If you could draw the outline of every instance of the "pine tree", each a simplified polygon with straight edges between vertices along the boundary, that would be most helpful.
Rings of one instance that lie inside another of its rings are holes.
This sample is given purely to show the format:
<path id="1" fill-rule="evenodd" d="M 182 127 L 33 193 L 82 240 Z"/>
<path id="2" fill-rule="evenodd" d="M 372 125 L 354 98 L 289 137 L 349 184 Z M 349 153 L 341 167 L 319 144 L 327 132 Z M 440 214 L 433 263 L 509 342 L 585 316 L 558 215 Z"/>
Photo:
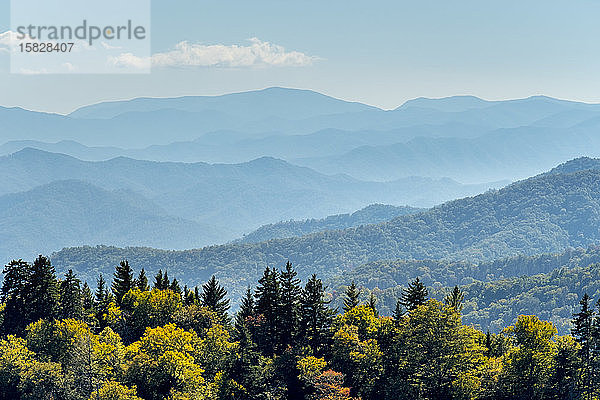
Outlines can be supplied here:
<path id="1" fill-rule="evenodd" d="M 226 298 L 227 292 L 219 283 L 215 276 L 212 276 L 210 280 L 203 285 L 201 294 L 200 295 L 200 302 L 202 306 L 206 307 L 212 311 L 218 316 L 220 323 L 224 325 L 228 323 L 228 317 L 227 312 L 230 308 L 229 304 L 230 300 Z"/>
<path id="2" fill-rule="evenodd" d="M 255 309 L 254 311 L 255 306 L 254 297 L 249 286 L 246 292 L 240 303 L 240 307 L 237 313 L 236 313 L 234 325 L 236 330 L 236 334 L 238 338 L 241 338 L 243 333 L 247 328 L 246 323 L 248 317 L 254 316 Z"/>
<path id="3" fill-rule="evenodd" d="M 163 274 L 162 270 L 158 270 L 160 271 L 155 275 L 155 279 L 153 287 L 158 290 L 166 290 L 170 288 L 170 281 L 168 277 L 168 273 L 166 270 L 164 274 Z"/>
<path id="4" fill-rule="evenodd" d="M 186 284 L 185 286 L 184 284 L 183 299 L 184 305 L 189 306 L 195 304 L 199 304 L 199 300 L 196 296 L 197 291 L 189 289 Z"/>
<path id="5" fill-rule="evenodd" d="M 321 280 L 317 278 L 314 273 L 306 284 L 302 291 L 301 298 L 301 317 L 304 330 L 303 335 L 305 342 L 309 345 L 312 350 L 314 355 L 319 356 L 323 354 L 328 345 L 328 336 L 335 312 L 327 306 L 330 302 L 325 299 L 325 288 Z"/>
<path id="6" fill-rule="evenodd" d="M 397 299 L 393 315 L 393 318 L 396 323 L 399 323 L 402 318 L 404 317 L 405 313 L 401 303 L 399 299 L 398 301 Z"/>
<path id="7" fill-rule="evenodd" d="M 71 269 L 65 274 L 65 279 L 60 282 L 59 287 L 59 297 L 60 301 L 59 306 L 59 319 L 65 319 L 69 318 L 78 319 L 83 319 L 83 302 L 79 279 L 75 275 Z"/>
<path id="8" fill-rule="evenodd" d="M 144 268 L 142 268 L 135 282 L 135 286 L 141 291 L 148 291 L 149 289 L 148 279 L 145 273 L 145 272 Z"/>
<path id="9" fill-rule="evenodd" d="M 407 310 L 411 311 L 423 304 L 427 301 L 428 291 L 426 288 L 417 277 L 413 282 L 409 283 L 408 288 L 403 290 L 401 297 L 401 305 L 405 307 Z"/>
<path id="10" fill-rule="evenodd" d="M 113 280 L 112 287 L 112 292 L 115 298 L 116 304 L 120 306 L 123 298 L 126 293 L 130 290 L 134 288 L 134 277 L 133 272 L 127 260 L 124 260 L 116 267 Z"/>
<path id="11" fill-rule="evenodd" d="M 573 322 L 572 334 L 575 339 L 580 345 L 579 355 L 582 362 L 582 368 L 580 388 L 584 399 L 591 399 L 593 395 L 592 379 L 593 375 L 592 349 L 593 341 L 592 331 L 594 311 L 590 304 L 590 298 L 586 292 L 580 302 L 581 307 L 579 312 L 573 315 Z"/>
<path id="12" fill-rule="evenodd" d="M 25 308 L 25 287 L 28 281 L 28 274 L 31 268 L 29 264 L 21 260 L 16 261 L 14 260 L 5 266 L 3 271 L 4 277 L 2 288 L 0 294 L 0 304 L 4 304 L 2 323 L 0 331 L 0 335 L 6 335 L 10 334 L 21 335 L 27 324 L 26 316 L 24 312 Z"/>
<path id="13" fill-rule="evenodd" d="M 94 319 L 96 319 L 92 316 L 94 313 L 94 302 L 92 292 L 86 281 L 84 283 L 81 292 L 83 311 L 83 316 L 85 321 L 90 325 L 94 325 Z"/>
<path id="14" fill-rule="evenodd" d="M 450 307 L 454 308 L 458 313 L 462 312 L 464 297 L 463 293 L 458 286 L 455 286 L 451 293 L 445 297 L 445 304 Z"/>
<path id="15" fill-rule="evenodd" d="M 106 287 L 106 282 L 101 274 L 98 276 L 97 283 L 97 288 L 95 294 L 95 309 L 96 319 L 98 322 L 98 327 L 100 330 L 106 327 L 106 317 L 108 313 L 110 302 L 111 300 L 110 295 Z"/>
<path id="16" fill-rule="evenodd" d="M 34 262 L 28 275 L 28 281 L 25 286 L 24 290 L 24 294 L 27 319 L 30 322 L 34 322 L 40 319 L 53 319 L 57 316 L 58 306 L 58 293 L 57 282 L 54 268 L 48 258 L 40 255 Z"/>
<path id="17" fill-rule="evenodd" d="M 179 283 L 175 277 L 170 284 L 169 287 L 170 290 L 177 294 L 182 295 L 182 291 L 180 286 Z"/>
<path id="18" fill-rule="evenodd" d="M 368 305 L 369 308 L 371 308 L 375 317 L 379 317 L 379 315 L 376 304 L 377 304 L 377 300 L 374 294 L 372 293 L 370 293 L 367 305 Z"/>
<path id="19" fill-rule="evenodd" d="M 345 293 L 344 306 L 344 313 L 359 305 L 360 290 L 357 287 L 354 281 L 352 281 L 350 286 L 346 289 Z"/>
<path id="20" fill-rule="evenodd" d="M 281 331 L 281 348 L 285 350 L 288 346 L 293 344 L 298 334 L 300 315 L 300 296 L 301 292 L 300 279 L 296 278 L 297 273 L 293 268 L 290 262 L 288 261 L 285 268 L 280 277 L 281 287 L 281 313 L 280 317 Z"/>
<path id="21" fill-rule="evenodd" d="M 281 306 L 281 290 L 278 270 L 267 267 L 258 281 L 258 285 L 255 292 L 256 301 L 255 314 L 260 321 L 260 325 L 255 332 L 255 339 L 262 353 L 269 356 L 273 355 L 279 346 L 281 334 L 280 324 Z"/>

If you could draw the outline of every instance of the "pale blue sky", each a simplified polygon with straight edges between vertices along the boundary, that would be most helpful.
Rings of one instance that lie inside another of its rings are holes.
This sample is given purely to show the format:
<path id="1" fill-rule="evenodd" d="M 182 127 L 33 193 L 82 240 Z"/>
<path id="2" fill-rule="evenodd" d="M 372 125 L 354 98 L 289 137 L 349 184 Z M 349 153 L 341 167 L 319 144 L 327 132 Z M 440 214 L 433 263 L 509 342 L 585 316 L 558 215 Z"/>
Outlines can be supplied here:
<path id="1" fill-rule="evenodd" d="M 152 45 L 154 53 L 163 53 L 173 49 L 176 43 L 187 41 L 191 44 L 248 46 L 250 37 L 284 47 L 287 52 L 299 52 L 308 57 L 319 57 L 312 64 L 299 66 L 227 66 L 178 68 L 173 66 L 156 69 L 149 75 L 50 75 L 30 76 L 10 75 L 8 55 L 0 52 L 0 105 L 61 112 L 67 112 L 79 106 L 104 100 L 149 96 L 207 95 L 277 86 L 308 88 L 345 99 L 360 101 L 385 108 L 395 108 L 408 99 L 421 96 L 438 97 L 460 94 L 470 94 L 490 99 L 514 98 L 540 94 L 590 102 L 600 102 L 600 1 L 582 0 L 560 1 L 461 0 L 377 1 L 304 0 L 300 1 L 247 1 L 156 0 L 152 5 Z M 9 0 L 0 0 L 0 33 L 9 30 Z"/>

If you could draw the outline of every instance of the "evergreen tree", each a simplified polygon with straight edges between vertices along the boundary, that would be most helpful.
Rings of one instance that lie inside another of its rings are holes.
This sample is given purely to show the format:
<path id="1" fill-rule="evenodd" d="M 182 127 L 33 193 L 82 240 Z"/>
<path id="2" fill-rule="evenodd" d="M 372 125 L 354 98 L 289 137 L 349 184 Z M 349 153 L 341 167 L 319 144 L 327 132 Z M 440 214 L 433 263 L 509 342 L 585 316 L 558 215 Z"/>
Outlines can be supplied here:
<path id="1" fill-rule="evenodd" d="M 377 300 L 374 294 L 372 293 L 370 293 L 367 305 L 373 312 L 374 316 L 378 318 L 379 316 L 379 314 L 376 306 Z"/>
<path id="2" fill-rule="evenodd" d="M 182 295 L 182 291 L 180 286 L 179 283 L 175 277 L 170 284 L 169 287 L 170 290 L 177 294 Z"/>
<path id="3" fill-rule="evenodd" d="M 396 323 L 397 323 L 404 317 L 405 313 L 400 301 L 401 300 L 397 300 L 396 303 L 395 309 L 393 314 L 393 318 Z"/>
<path id="4" fill-rule="evenodd" d="M 95 309 L 96 319 L 99 323 L 98 327 L 100 330 L 106 327 L 106 318 L 111 300 L 110 295 L 106 286 L 106 282 L 101 274 L 98 276 L 97 283 L 97 288 L 95 294 Z"/>
<path id="5" fill-rule="evenodd" d="M 83 319 L 83 302 L 79 279 L 75 275 L 71 269 L 65 274 L 65 279 L 60 282 L 59 289 L 59 297 L 60 301 L 59 306 L 59 319 L 65 319 L 69 318 L 78 319 Z"/>
<path id="6" fill-rule="evenodd" d="M 58 293 L 57 282 L 54 268 L 48 258 L 40 255 L 34 262 L 28 275 L 28 281 L 25 286 L 24 291 L 24 295 L 26 308 L 24 311 L 27 315 L 28 322 L 34 322 L 40 319 L 53 319 L 57 316 L 58 306 Z"/>
<path id="7" fill-rule="evenodd" d="M 12 334 L 21 335 L 26 327 L 27 323 L 25 312 L 25 287 L 28 281 L 28 274 L 30 270 L 29 264 L 21 260 L 16 261 L 14 260 L 5 266 L 3 271 L 4 277 L 2 288 L 0 294 L 0 304 L 4 304 L 2 323 L 0 331 L 0 335 L 5 335 Z"/>
<path id="8" fill-rule="evenodd" d="M 141 291 L 148 291 L 149 289 L 148 279 L 145 273 L 145 272 L 144 268 L 142 268 L 135 282 L 135 286 Z"/>
<path id="9" fill-rule="evenodd" d="M 258 281 L 258 285 L 255 292 L 256 302 L 255 313 L 260 322 L 260 324 L 255 332 L 255 339 L 259 347 L 263 354 L 270 356 L 274 354 L 280 342 L 281 332 L 280 326 L 281 306 L 281 290 L 278 270 L 267 267 Z"/>
<path id="10" fill-rule="evenodd" d="M 84 283 L 81 292 L 83 312 L 83 316 L 85 321 L 92 325 L 93 325 L 93 319 L 92 315 L 94 314 L 94 302 L 92 292 L 86 281 Z"/>
<path id="11" fill-rule="evenodd" d="M 325 288 L 321 280 L 317 278 L 314 273 L 306 284 L 301 295 L 301 317 L 304 330 L 303 334 L 305 342 L 309 345 L 314 354 L 318 356 L 323 354 L 328 344 L 328 334 L 330 330 L 333 318 L 335 313 L 328 305 L 330 301 L 325 299 Z"/>
<path id="12" fill-rule="evenodd" d="M 112 292 L 115 298 L 116 304 L 120 306 L 123 298 L 126 293 L 130 290 L 134 288 L 134 277 L 133 272 L 127 260 L 124 260 L 116 267 L 113 280 L 112 287 Z"/>
<path id="13" fill-rule="evenodd" d="M 162 270 L 158 270 L 160 271 L 155 275 L 155 279 L 153 287 L 158 290 L 165 290 L 169 289 L 170 285 L 170 281 L 168 277 L 168 273 L 166 270 L 164 274 L 163 274 Z"/>
<path id="14" fill-rule="evenodd" d="M 418 307 L 419 305 L 423 305 L 427 301 L 428 291 L 421 281 L 417 277 L 413 282 L 409 283 L 408 288 L 403 290 L 401 297 L 401 305 L 405 307 L 407 310 L 411 311 Z"/>
<path id="15" fill-rule="evenodd" d="M 215 276 L 212 276 L 210 280 L 203 285 L 200 300 L 201 305 L 216 313 L 219 318 L 220 323 L 224 325 L 228 323 L 228 317 L 227 312 L 230 308 L 229 304 L 230 300 L 226 298 L 227 292 L 219 283 Z"/>
<path id="16" fill-rule="evenodd" d="M 594 311 L 590 304 L 590 298 L 586 292 L 579 303 L 581 307 L 579 312 L 573 315 L 573 322 L 572 334 L 575 339 L 580 345 L 579 355 L 582 362 L 582 367 L 580 383 L 580 387 L 583 399 L 591 399 L 593 395 L 593 391 L 592 382 L 594 369 L 592 353 L 593 339 L 593 323 Z"/>
<path id="17" fill-rule="evenodd" d="M 298 334 L 300 315 L 300 296 L 301 292 L 300 279 L 296 278 L 297 273 L 293 268 L 290 262 L 288 261 L 285 268 L 280 277 L 281 287 L 281 313 L 280 317 L 281 331 L 281 345 L 284 350 L 288 346 L 293 344 Z"/>
<path id="18" fill-rule="evenodd" d="M 189 289 L 186 284 L 184 286 L 183 297 L 183 301 L 186 306 L 189 306 L 195 304 L 199 304 L 199 300 L 196 296 L 197 291 Z"/>
<path id="19" fill-rule="evenodd" d="M 344 306 L 344 313 L 359 305 L 360 290 L 357 287 L 354 281 L 352 281 L 350 286 L 346 289 L 345 293 Z"/>
<path id="20" fill-rule="evenodd" d="M 249 286 L 246 292 L 240 303 L 240 307 L 237 313 L 236 313 L 234 325 L 235 325 L 236 331 L 238 338 L 242 337 L 244 332 L 247 328 L 246 323 L 248 317 L 254 316 L 254 307 L 255 309 L 254 297 Z"/>
<path id="21" fill-rule="evenodd" d="M 462 312 L 464 297 L 463 293 L 458 286 L 455 286 L 450 294 L 445 297 L 445 304 L 450 307 L 454 308 L 458 313 Z"/>

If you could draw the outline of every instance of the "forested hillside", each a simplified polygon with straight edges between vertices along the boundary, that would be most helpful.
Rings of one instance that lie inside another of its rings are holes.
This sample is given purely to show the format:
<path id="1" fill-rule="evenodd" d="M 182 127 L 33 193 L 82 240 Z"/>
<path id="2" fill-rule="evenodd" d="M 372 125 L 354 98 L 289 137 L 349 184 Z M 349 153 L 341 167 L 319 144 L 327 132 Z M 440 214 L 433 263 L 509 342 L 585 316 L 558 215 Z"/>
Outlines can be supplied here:
<path id="1" fill-rule="evenodd" d="M 200 287 L 182 289 L 178 279 L 159 270 L 152 282 L 144 270 L 134 271 L 127 261 L 121 261 L 114 270 L 112 282 L 99 278 L 94 291 L 71 271 L 58 280 L 51 262 L 41 255 L 32 264 L 16 260 L 5 266 L 0 301 L 0 400 L 237 400 L 285 399 L 290 400 L 448 400 L 452 399 L 499 400 L 595 399 L 599 393 L 600 377 L 595 368 L 600 359 L 598 348 L 600 341 L 600 304 L 586 294 L 580 297 L 567 295 L 560 303 L 574 308 L 572 335 L 558 336 L 556 326 L 533 315 L 521 315 L 500 334 L 485 333 L 461 321 L 461 315 L 473 306 L 468 293 L 456 287 L 442 301 L 430 300 L 427 288 L 417 278 L 400 292 L 393 315 L 382 315 L 374 295 L 362 304 L 356 287 L 349 287 L 344 294 L 344 306 L 338 315 L 330 306 L 323 283 L 315 274 L 302 283 L 292 265 L 264 269 L 254 291 L 248 288 L 239 311 L 232 316 L 227 291 L 214 276 Z M 590 275 L 598 273 L 598 265 L 575 272 L 582 277 L 583 289 L 592 289 Z M 533 277 L 541 284 L 574 280 L 560 271 L 548 279 Z M 509 285 L 498 289 L 511 291 Z"/>
<path id="2" fill-rule="evenodd" d="M 351 214 L 345 214 L 335 215 L 322 219 L 309 219 L 301 221 L 285 221 L 266 225 L 246 235 L 241 239 L 235 242 L 252 243 L 267 241 L 272 239 L 304 236 L 313 233 L 328 230 L 338 230 L 356 226 L 378 223 L 391 220 L 396 217 L 404 215 L 415 214 L 425 210 L 408 206 L 400 207 L 378 204 L 373 204 Z"/>
<path id="3" fill-rule="evenodd" d="M 562 334 L 570 332 L 571 315 L 576 311 L 576 304 L 572 301 L 587 293 L 592 296 L 600 297 L 600 247 L 592 246 L 587 249 L 571 249 L 561 254 L 547 254 L 532 256 L 519 256 L 477 264 L 462 262 L 424 261 L 411 261 L 399 260 L 368 263 L 333 279 L 330 283 L 330 289 L 334 296 L 333 305 L 342 308 L 344 291 L 353 281 L 362 291 L 361 298 L 364 302 L 372 292 L 377 298 L 380 311 L 385 314 L 391 314 L 395 308 L 397 299 L 408 284 L 417 277 L 430 289 L 430 294 L 441 301 L 448 294 L 449 288 L 458 285 L 465 294 L 463 322 L 475 325 L 484 331 L 500 332 L 506 325 L 511 324 L 520 314 L 534 314 L 553 323 Z"/>
<path id="4" fill-rule="evenodd" d="M 562 251 L 569 247 L 586 246 L 600 240 L 600 171 L 586 170 L 565 174 L 554 174 L 538 176 L 519 182 L 497 191 L 489 191 L 481 195 L 450 202 L 419 214 L 399 217 L 389 222 L 309 235 L 298 238 L 279 239 L 255 244 L 234 244 L 180 252 L 167 252 L 138 248 L 89 247 L 66 249 L 53 255 L 53 260 L 61 270 L 72 268 L 82 274 L 86 279 L 92 277 L 91 271 L 107 271 L 121 259 L 127 258 L 135 265 L 151 270 L 159 268 L 174 270 L 187 281 L 196 283 L 216 273 L 231 289 L 234 297 L 238 297 L 245 286 L 252 283 L 264 267 L 283 264 L 289 259 L 297 266 L 300 278 L 305 278 L 314 271 L 326 279 L 364 263 L 384 259 L 439 259 L 475 262 L 522 254 L 527 255 Z"/>

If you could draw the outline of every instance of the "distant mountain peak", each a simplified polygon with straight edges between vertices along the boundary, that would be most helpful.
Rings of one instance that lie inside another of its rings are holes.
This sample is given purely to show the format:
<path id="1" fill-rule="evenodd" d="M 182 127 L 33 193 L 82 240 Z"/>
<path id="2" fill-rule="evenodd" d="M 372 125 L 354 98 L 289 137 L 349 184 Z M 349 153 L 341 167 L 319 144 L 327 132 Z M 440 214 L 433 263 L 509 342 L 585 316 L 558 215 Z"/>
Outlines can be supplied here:
<path id="1" fill-rule="evenodd" d="M 587 157 L 580 157 L 568 161 L 564 163 L 559 165 L 545 174 L 565 174 L 583 171 L 590 170 L 600 170 L 600 159 Z"/>

